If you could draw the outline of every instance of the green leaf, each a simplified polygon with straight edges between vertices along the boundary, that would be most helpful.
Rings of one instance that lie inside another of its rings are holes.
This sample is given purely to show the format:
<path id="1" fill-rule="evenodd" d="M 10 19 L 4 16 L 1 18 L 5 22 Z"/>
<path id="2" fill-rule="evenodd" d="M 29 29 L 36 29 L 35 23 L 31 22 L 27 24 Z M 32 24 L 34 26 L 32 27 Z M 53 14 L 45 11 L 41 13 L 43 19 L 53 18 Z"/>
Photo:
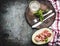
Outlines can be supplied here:
<path id="1" fill-rule="evenodd" d="M 44 17 L 43 16 L 43 12 L 45 11 L 39 10 L 34 14 L 37 16 L 38 16 L 40 21 L 43 21 Z"/>
<path id="2" fill-rule="evenodd" d="M 45 40 L 46 44 L 48 42 L 48 38 L 46 38 Z"/>

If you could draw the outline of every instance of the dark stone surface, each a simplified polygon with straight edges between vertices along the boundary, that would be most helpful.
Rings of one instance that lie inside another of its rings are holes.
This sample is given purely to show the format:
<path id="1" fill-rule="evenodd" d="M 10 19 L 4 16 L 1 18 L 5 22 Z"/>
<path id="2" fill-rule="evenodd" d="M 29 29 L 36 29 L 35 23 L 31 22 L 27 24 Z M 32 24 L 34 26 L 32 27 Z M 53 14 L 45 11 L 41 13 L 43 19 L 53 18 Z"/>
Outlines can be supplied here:
<path id="1" fill-rule="evenodd" d="M 37 30 L 32 30 L 31 28 L 27 23 L 25 19 L 25 14 L 24 16 L 25 10 L 30 0 L 0 0 L 0 46 L 38 46 L 34 44 L 33 44 L 31 40 L 31 38 L 32 34 Z M 43 46 L 48 46 L 46 45 L 45 45 Z"/>

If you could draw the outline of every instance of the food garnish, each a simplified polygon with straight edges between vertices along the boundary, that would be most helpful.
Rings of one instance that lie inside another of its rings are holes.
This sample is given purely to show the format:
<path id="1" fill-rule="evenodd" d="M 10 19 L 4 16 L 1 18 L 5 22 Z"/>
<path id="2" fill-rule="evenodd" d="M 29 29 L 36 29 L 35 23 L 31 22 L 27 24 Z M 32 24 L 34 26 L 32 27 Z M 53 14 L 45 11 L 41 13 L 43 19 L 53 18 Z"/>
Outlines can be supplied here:
<path id="1" fill-rule="evenodd" d="M 40 9 L 39 10 L 38 9 L 34 15 L 39 18 L 40 21 L 42 22 L 44 18 L 44 16 L 43 16 L 45 12 L 46 14 L 49 10 L 50 9 L 46 9 L 45 11 Z"/>
<path id="2" fill-rule="evenodd" d="M 47 37 L 45 40 L 46 44 L 48 40 L 48 39 Z"/>

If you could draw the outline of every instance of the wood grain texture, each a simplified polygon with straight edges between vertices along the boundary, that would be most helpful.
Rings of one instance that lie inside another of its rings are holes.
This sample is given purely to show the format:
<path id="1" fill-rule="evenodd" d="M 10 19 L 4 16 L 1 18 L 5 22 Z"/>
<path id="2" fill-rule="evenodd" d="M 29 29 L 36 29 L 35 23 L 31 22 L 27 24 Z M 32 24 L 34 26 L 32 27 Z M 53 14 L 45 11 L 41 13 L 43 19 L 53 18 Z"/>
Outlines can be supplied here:
<path id="1" fill-rule="evenodd" d="M 50 2 L 47 0 L 43 1 L 45 0 L 38 0 L 39 2 L 46 5 L 49 9 L 53 10 L 52 14 L 54 11 L 55 15 L 51 17 L 45 21 L 40 25 L 37 27 L 36 26 L 37 29 L 44 28 L 48 27 L 52 25 L 55 19 L 56 15 L 56 13 L 54 8 L 51 3 L 52 2 Z M 34 17 L 36 16 L 32 14 L 28 6 L 27 5 L 25 16 L 26 14 L 26 19 L 30 26 L 34 25 L 35 24 L 33 20 L 38 17 Z M 46 17 L 43 18 L 45 18 L 49 16 L 48 14 Z"/>

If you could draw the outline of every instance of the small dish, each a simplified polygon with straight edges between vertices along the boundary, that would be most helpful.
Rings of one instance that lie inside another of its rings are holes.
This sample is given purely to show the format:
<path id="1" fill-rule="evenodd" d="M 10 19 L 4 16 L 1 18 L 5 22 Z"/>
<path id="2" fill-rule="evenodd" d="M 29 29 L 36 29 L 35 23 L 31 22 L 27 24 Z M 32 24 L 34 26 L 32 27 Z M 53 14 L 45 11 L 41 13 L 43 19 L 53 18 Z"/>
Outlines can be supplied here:
<path id="1" fill-rule="evenodd" d="M 47 28 L 43 28 L 38 30 L 32 35 L 32 42 L 38 45 L 45 44 L 47 43 L 53 39 L 54 34 L 51 29 Z"/>

